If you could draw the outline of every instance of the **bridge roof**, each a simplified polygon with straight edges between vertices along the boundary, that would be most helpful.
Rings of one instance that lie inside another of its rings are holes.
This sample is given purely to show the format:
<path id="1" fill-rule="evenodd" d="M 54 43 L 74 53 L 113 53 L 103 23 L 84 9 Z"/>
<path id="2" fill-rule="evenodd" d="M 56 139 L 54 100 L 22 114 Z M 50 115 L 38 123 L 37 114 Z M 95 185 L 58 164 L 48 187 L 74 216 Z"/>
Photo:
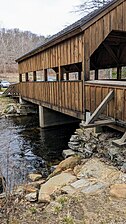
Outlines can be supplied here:
<path id="1" fill-rule="evenodd" d="M 47 39 L 44 43 L 38 46 L 29 52 L 23 55 L 17 59 L 16 58 L 16 62 L 20 62 L 44 50 L 58 43 L 75 35 L 82 32 L 83 31 L 87 28 L 94 22 L 98 20 L 102 16 L 105 14 L 106 14 L 119 4 L 125 0 L 113 0 L 104 6 L 96 10 L 95 10 L 82 18 L 69 26 L 67 26 L 67 27 L 56 34 Z"/>

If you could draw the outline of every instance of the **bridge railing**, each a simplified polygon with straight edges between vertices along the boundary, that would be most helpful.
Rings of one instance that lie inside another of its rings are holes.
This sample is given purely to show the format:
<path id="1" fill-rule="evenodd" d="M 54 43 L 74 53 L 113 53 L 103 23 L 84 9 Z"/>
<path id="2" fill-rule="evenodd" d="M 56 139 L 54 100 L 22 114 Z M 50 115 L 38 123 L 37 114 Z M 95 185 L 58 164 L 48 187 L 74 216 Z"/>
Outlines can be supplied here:
<path id="1" fill-rule="evenodd" d="M 122 81 L 104 81 L 104 84 L 101 80 L 93 82 L 87 81 L 85 84 L 85 97 L 86 95 L 85 104 L 85 109 L 89 111 L 94 112 L 94 111 L 107 95 L 111 90 L 114 90 L 114 99 L 110 101 L 106 108 L 104 112 L 105 115 L 116 119 L 117 120 L 123 121 L 126 122 L 126 81 L 125 83 Z"/>
<path id="2" fill-rule="evenodd" d="M 83 113 L 83 81 L 81 80 L 79 81 L 64 81 L 60 82 L 56 81 L 44 82 L 22 82 L 14 85 L 15 87 L 15 91 L 17 91 L 21 96 L 26 98 L 35 100 L 58 107 L 58 108 L 62 108 L 81 113 Z"/>

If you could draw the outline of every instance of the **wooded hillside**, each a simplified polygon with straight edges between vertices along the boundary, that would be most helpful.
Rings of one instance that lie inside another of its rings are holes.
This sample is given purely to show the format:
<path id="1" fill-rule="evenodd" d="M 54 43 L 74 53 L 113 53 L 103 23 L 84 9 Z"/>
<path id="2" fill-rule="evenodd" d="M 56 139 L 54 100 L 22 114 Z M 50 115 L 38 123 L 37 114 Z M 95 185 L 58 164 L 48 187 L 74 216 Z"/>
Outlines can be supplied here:
<path id="1" fill-rule="evenodd" d="M 17 65 L 15 61 L 15 59 L 29 51 L 36 47 L 41 43 L 42 43 L 45 41 L 45 37 L 43 36 L 39 36 L 28 31 L 21 31 L 18 29 L 7 29 L 4 28 L 0 29 L 0 70 L 1 75 L 2 74 L 11 73 L 16 73 L 17 71 Z"/>

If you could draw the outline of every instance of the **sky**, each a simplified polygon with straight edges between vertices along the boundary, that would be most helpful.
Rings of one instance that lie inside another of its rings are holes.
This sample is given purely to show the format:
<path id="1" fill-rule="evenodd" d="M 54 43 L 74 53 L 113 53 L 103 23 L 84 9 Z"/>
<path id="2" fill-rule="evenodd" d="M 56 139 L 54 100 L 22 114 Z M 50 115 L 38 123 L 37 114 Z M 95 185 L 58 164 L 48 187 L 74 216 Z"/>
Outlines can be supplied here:
<path id="1" fill-rule="evenodd" d="M 81 4 L 82 0 L 0 0 L 0 28 L 18 28 L 23 31 L 27 30 L 37 34 L 46 36 L 55 34 L 66 27 L 67 26 L 78 20 L 81 16 L 75 13 L 71 13 L 71 11 L 73 11 L 75 6 Z"/>

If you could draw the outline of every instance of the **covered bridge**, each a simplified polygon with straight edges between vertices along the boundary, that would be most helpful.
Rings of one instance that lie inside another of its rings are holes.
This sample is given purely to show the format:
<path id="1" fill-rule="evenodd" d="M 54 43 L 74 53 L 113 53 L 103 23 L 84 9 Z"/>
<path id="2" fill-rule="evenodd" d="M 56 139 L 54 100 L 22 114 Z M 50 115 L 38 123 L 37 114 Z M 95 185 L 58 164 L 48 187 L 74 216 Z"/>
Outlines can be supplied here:
<path id="1" fill-rule="evenodd" d="M 91 112 L 92 115 L 87 123 L 88 124 L 94 124 L 95 120 L 102 114 L 110 118 L 122 127 L 126 128 L 126 80 L 122 79 L 121 74 L 122 66 L 126 66 L 126 0 L 113 0 L 113 1 L 101 8 L 89 14 L 50 38 L 43 44 L 17 59 L 19 70 L 19 78 L 20 82 L 14 86 L 14 92 L 18 92 L 23 99 L 38 104 L 40 108 L 43 107 L 77 118 L 85 120 L 86 111 Z M 117 74 L 115 79 L 106 79 L 102 80 L 99 75 L 99 69 L 108 69 L 110 68 L 117 68 Z M 54 70 L 56 79 L 55 81 L 48 81 L 48 72 L 50 68 Z M 37 71 L 43 71 L 44 77 L 44 81 L 37 81 Z M 70 80 L 70 73 L 76 72 L 76 80 Z M 95 74 L 93 80 L 91 80 L 91 71 L 93 69 Z M 32 82 L 29 82 L 29 73 L 33 78 Z M 24 75 L 25 80 L 21 79 Z"/>

